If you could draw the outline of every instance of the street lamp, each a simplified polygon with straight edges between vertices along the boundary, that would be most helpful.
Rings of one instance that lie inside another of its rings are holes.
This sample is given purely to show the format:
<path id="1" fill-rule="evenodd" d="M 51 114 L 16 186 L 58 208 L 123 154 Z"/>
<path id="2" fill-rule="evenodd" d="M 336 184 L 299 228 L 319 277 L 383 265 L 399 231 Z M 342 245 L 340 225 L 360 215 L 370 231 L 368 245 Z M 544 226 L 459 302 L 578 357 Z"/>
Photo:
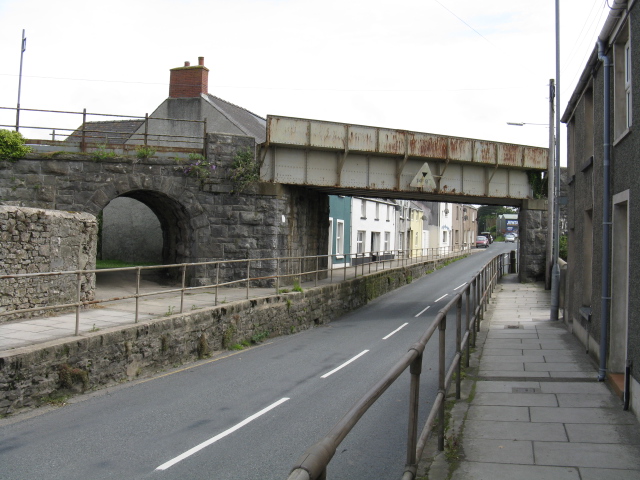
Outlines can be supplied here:
<path id="1" fill-rule="evenodd" d="M 557 197 L 560 193 L 556 191 L 556 176 L 559 176 L 559 168 L 556 167 L 555 154 L 557 145 L 554 126 L 554 102 L 556 95 L 556 88 L 554 80 L 550 78 L 549 89 L 549 122 L 545 124 L 541 123 L 519 122 L 507 122 L 508 125 L 515 126 L 534 125 L 545 126 L 549 128 L 549 160 L 547 173 L 548 197 L 548 219 L 547 240 L 545 274 L 545 289 L 552 289 L 552 294 L 558 290 L 557 284 L 554 284 L 554 275 L 557 275 L 556 281 L 559 281 L 559 269 L 556 273 L 555 267 L 557 266 L 557 232 L 558 228 L 557 221 Z M 553 307 L 551 316 L 554 318 Z M 554 317 L 557 319 L 557 312 Z"/>
<path id="2" fill-rule="evenodd" d="M 505 122 L 508 124 L 506 125 L 517 126 L 532 125 L 549 126 L 549 124 L 543 123 L 539 123 L 519 122 Z"/>

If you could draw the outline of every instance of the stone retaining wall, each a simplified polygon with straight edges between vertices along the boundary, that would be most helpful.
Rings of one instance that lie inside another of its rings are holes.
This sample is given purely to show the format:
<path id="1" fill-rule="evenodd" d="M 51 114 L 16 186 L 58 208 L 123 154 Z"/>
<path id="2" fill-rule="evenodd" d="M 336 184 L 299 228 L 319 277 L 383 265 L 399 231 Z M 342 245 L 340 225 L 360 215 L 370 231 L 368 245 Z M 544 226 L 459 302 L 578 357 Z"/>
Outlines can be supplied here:
<path id="1" fill-rule="evenodd" d="M 96 241 L 98 229 L 96 218 L 89 214 L 0 205 L 0 275 L 71 271 L 95 268 L 96 249 Z M 0 312 L 58 304 L 77 302 L 77 276 L 69 275 L 0 279 Z M 81 301 L 93 300 L 95 287 L 95 274 L 84 274 L 81 278 Z M 0 315 L 0 322 L 16 319 L 18 315 Z M 23 318 L 35 315 L 41 316 L 43 311 L 19 314 Z"/>
<path id="2" fill-rule="evenodd" d="M 391 270 L 387 270 L 339 283 L 317 287 L 298 293 L 291 293 L 236 302 L 198 311 L 142 322 L 126 327 L 100 331 L 0 353 L 0 415 L 11 413 L 21 408 L 37 406 L 48 398 L 102 387 L 134 379 L 141 375 L 148 375 L 184 363 L 207 357 L 214 351 L 224 350 L 238 343 L 293 333 L 326 323 L 366 304 L 373 299 L 409 283 L 435 269 L 438 262 L 428 262 Z"/>

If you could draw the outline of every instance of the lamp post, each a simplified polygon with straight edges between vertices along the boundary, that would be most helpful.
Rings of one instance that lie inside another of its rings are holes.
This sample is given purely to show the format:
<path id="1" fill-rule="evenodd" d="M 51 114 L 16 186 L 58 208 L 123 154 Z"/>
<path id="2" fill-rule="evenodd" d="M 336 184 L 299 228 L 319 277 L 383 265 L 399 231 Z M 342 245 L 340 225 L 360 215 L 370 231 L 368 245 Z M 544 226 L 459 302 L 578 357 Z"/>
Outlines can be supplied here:
<path id="1" fill-rule="evenodd" d="M 560 274 L 560 270 L 558 261 L 559 255 L 559 207 L 560 185 L 560 140 L 559 135 L 555 140 L 554 168 L 555 172 L 554 193 L 553 197 L 554 203 L 553 230 L 553 263 L 551 279 L 551 299 L 550 320 L 555 321 L 559 320 Z M 557 107 L 560 103 L 560 23 L 559 0 L 555 0 L 555 23 L 556 57 L 556 75 L 555 104 Z M 555 123 L 556 131 L 559 131 L 560 125 L 560 109 L 556 108 L 556 114 Z"/>
<path id="2" fill-rule="evenodd" d="M 545 287 L 547 290 L 552 289 L 553 266 L 557 264 L 554 249 L 557 228 L 556 219 L 555 206 L 557 202 L 557 195 L 555 192 L 555 178 L 556 174 L 555 149 L 556 141 L 554 127 L 554 116 L 555 84 L 553 79 L 550 79 L 549 90 L 549 120 L 547 124 L 541 123 L 519 122 L 507 122 L 508 125 L 515 126 L 533 125 L 546 126 L 549 128 L 549 156 L 547 173 L 548 199 L 548 220 L 546 250 L 545 281 Z"/>
<path id="3" fill-rule="evenodd" d="M 20 131 L 19 130 L 20 114 L 20 105 L 21 87 L 22 75 L 23 59 L 24 53 L 26 49 L 26 42 L 25 31 L 23 28 L 22 34 L 21 49 L 20 66 L 19 77 L 18 94 L 16 114 L 16 132 Z"/>

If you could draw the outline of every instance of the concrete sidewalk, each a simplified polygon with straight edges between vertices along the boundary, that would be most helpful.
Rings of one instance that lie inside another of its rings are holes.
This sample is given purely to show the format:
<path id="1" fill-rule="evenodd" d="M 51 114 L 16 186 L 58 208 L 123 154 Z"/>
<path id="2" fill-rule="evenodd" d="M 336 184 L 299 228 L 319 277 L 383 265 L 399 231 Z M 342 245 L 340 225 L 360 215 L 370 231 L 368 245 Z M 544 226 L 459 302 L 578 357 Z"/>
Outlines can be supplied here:
<path id="1" fill-rule="evenodd" d="M 478 337 L 477 347 L 463 387 L 463 398 L 456 403 L 451 413 L 448 446 L 443 453 L 435 452 L 432 439 L 423 458 L 421 473 L 428 467 L 428 480 L 535 480 L 604 480 L 615 479 L 640 480 L 640 426 L 633 413 L 623 411 L 622 401 L 603 383 L 597 382 L 597 367 L 574 336 L 567 330 L 563 322 L 549 321 L 550 293 L 540 284 L 519 284 L 514 276 L 505 276 L 496 289 Z"/>

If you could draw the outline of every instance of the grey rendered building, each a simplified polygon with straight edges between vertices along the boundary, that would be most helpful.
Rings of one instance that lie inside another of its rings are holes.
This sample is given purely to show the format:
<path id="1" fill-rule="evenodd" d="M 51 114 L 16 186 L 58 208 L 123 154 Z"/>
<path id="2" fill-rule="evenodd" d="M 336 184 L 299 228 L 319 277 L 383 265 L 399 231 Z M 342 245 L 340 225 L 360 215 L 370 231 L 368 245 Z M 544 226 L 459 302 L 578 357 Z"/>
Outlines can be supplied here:
<path id="1" fill-rule="evenodd" d="M 632 253 L 640 250 L 640 132 L 636 124 L 640 123 L 640 8 L 635 0 L 616 0 L 610 3 L 611 11 L 561 120 L 567 124 L 568 194 L 567 218 L 568 256 L 565 319 L 588 352 L 600 364 L 599 379 L 609 381 L 625 390 L 631 407 L 638 417 L 640 412 L 640 293 L 640 256 Z"/>

